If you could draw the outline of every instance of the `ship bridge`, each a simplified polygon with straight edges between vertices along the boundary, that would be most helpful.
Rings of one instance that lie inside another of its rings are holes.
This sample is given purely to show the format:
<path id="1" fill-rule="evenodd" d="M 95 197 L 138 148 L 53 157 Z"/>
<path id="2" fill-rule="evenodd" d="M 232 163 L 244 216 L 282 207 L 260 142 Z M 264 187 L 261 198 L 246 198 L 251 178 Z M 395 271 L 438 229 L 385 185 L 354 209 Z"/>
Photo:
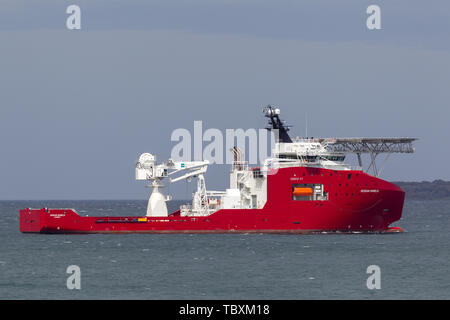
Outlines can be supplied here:
<path id="1" fill-rule="evenodd" d="M 308 161 L 308 156 L 313 156 L 314 161 L 318 159 L 317 155 L 324 159 L 341 162 L 345 159 L 345 154 L 353 153 L 357 155 L 359 167 L 363 169 L 362 154 L 369 154 L 370 158 L 370 163 L 366 171 L 373 170 L 373 174 L 378 177 L 381 171 L 377 168 L 376 159 L 380 154 L 386 154 L 385 163 L 392 153 L 413 153 L 414 149 L 412 143 L 418 139 L 414 138 L 395 137 L 391 138 L 378 137 L 370 138 L 298 138 L 292 140 L 288 133 L 290 126 L 286 125 L 284 121 L 280 119 L 280 109 L 269 105 L 262 110 L 269 119 L 268 127 L 266 129 L 275 133 L 276 148 L 274 153 L 277 158 L 290 159 L 297 159 L 302 157 Z"/>

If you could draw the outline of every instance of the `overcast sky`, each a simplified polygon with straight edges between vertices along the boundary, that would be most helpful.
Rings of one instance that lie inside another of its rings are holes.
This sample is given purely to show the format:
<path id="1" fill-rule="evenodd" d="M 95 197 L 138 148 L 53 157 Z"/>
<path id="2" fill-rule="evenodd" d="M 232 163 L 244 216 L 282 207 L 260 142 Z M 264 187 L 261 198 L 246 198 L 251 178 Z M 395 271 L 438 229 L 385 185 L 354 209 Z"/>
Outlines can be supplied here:
<path id="1" fill-rule="evenodd" d="M 193 129 L 193 120 L 203 120 L 203 128 L 262 128 L 267 124 L 260 108 L 270 103 L 280 106 L 283 118 L 293 125 L 292 136 L 304 135 L 305 114 L 308 114 L 308 135 L 318 137 L 342 137 L 405 136 L 418 138 L 415 154 L 392 155 L 383 167 L 382 178 L 392 181 L 450 180 L 449 159 L 450 42 L 450 1 L 391 1 L 279 1 L 253 0 L 133 1 L 33 1 L 3 0 L 0 4 L 0 199 L 146 199 L 150 191 L 134 179 L 134 166 L 139 155 L 144 152 L 155 153 L 160 161 L 166 161 L 175 143 L 170 141 L 171 132 L 178 128 Z M 206 179 L 208 189 L 219 190 L 228 187 L 228 166 L 210 166 Z M 366 9 L 372 3 L 381 7 L 381 30 L 368 31 Z M 81 6 L 81 30 L 68 30 L 66 9 L 71 3 Z M 175 198 L 188 198 L 185 182 L 169 187 Z"/>

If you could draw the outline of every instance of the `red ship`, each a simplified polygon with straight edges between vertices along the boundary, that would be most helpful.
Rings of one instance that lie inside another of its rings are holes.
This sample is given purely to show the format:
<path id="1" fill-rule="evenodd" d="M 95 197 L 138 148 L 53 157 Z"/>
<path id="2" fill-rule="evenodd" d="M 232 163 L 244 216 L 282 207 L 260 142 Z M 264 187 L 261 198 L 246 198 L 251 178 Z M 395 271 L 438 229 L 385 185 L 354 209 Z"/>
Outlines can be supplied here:
<path id="1" fill-rule="evenodd" d="M 382 153 L 410 153 L 414 151 L 412 144 L 415 138 L 338 138 L 328 139 L 298 138 L 293 141 L 288 133 L 289 129 L 280 118 L 280 110 L 269 105 L 263 110 L 269 121 L 268 130 L 276 132 L 276 142 L 272 157 L 266 159 L 260 167 L 249 167 L 240 148 L 233 148 L 234 160 L 230 174 L 230 188 L 225 191 L 206 191 L 204 175 L 208 167 L 209 161 L 174 161 L 170 159 L 165 163 L 157 164 L 154 156 L 148 153 L 142 154 L 136 166 L 136 179 L 152 181 L 153 190 L 149 200 L 146 215 L 121 217 L 108 216 L 100 217 L 79 216 L 74 209 L 20 209 L 20 231 L 35 233 L 300 233 L 370 233 L 401 232 L 402 228 L 389 226 L 401 218 L 405 195 L 404 191 L 396 185 L 378 178 L 378 172 L 375 161 L 376 156 Z M 171 198 L 162 194 L 163 180 L 168 178 L 172 182 L 193 178 L 197 178 L 197 188 L 191 205 L 184 205 L 174 212 L 168 214 L 166 203 Z M 348 153 L 356 153 L 359 167 L 352 167 L 344 162 Z M 362 153 L 368 153 L 372 159 L 369 168 L 364 173 L 361 158 Z M 373 169 L 373 176 L 368 173 L 369 169 Z M 178 172 L 184 175 L 173 178 Z"/>

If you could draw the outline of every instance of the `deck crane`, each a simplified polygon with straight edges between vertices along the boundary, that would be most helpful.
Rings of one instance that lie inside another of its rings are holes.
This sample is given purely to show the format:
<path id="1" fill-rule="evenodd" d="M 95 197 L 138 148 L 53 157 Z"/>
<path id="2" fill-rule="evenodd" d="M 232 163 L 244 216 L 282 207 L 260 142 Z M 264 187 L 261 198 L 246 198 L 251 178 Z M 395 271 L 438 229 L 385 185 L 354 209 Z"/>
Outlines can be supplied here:
<path id="1" fill-rule="evenodd" d="M 207 215 L 209 208 L 204 175 L 210 162 L 208 160 L 200 161 L 180 161 L 176 162 L 170 159 L 165 163 L 157 164 L 155 156 L 149 153 L 142 153 L 136 165 L 136 180 L 149 180 L 153 182 L 147 186 L 154 188 L 148 202 L 147 211 L 146 216 L 155 217 L 168 217 L 166 201 L 170 200 L 170 196 L 165 197 L 162 192 L 163 185 L 162 180 L 167 177 L 171 183 L 186 179 L 189 181 L 193 178 L 197 178 L 197 190 L 194 194 L 194 198 L 192 210 L 199 215 Z M 185 171 L 186 174 L 176 177 L 176 175 Z"/>

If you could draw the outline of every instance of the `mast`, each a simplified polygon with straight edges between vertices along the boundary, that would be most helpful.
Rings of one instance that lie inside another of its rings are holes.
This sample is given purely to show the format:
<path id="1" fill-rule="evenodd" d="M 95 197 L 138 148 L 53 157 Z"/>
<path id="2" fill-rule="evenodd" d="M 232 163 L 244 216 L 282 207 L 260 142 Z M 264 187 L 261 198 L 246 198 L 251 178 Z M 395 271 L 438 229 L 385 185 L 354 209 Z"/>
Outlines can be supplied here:
<path id="1" fill-rule="evenodd" d="M 289 131 L 289 126 L 285 125 L 284 121 L 280 119 L 279 115 L 280 115 L 280 108 L 275 108 L 269 105 L 263 109 L 264 114 L 265 112 L 265 117 L 269 118 L 268 127 L 266 127 L 267 130 L 276 132 L 275 135 L 276 142 L 287 143 L 292 143 L 292 140 L 287 132 Z"/>

